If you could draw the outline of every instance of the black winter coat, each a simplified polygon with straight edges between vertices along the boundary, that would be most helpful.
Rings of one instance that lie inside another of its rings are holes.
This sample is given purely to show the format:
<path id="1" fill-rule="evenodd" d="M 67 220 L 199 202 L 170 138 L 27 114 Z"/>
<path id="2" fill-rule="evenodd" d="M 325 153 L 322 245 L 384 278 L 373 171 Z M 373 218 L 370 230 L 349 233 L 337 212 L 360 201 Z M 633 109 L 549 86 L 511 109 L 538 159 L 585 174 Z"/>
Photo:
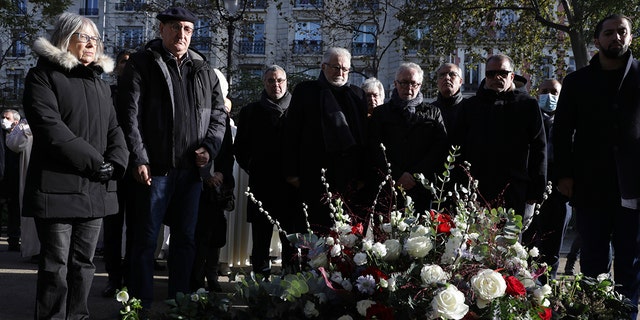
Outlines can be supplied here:
<path id="1" fill-rule="evenodd" d="M 173 87 L 170 83 L 171 79 L 163 58 L 164 53 L 160 38 L 149 42 L 145 49 L 131 55 L 125 68 L 118 80 L 118 90 L 117 105 L 120 110 L 120 119 L 131 154 L 132 167 L 149 164 L 152 175 L 164 175 L 169 169 L 176 168 L 174 130 L 184 130 L 184 124 L 174 124 Z M 199 53 L 190 49 L 189 54 L 193 63 L 191 70 L 187 76 L 191 84 L 195 101 L 191 109 L 196 119 L 197 146 L 192 151 L 201 146 L 208 150 L 210 159 L 214 159 L 219 152 L 225 131 L 225 120 L 227 115 L 224 109 L 224 101 L 220 88 L 219 80 L 213 70 Z"/>
<path id="2" fill-rule="evenodd" d="M 122 131 L 118 124 L 109 85 L 99 77 L 102 72 L 113 70 L 113 61 L 106 56 L 98 57 L 96 61 L 88 66 L 82 65 L 75 56 L 52 45 L 42 37 L 35 42 L 33 50 L 40 55 L 37 65 L 30 69 L 26 78 L 23 104 L 33 135 L 33 146 L 25 185 L 23 215 L 44 218 L 94 218 L 116 213 L 118 209 L 116 194 L 116 180 L 124 174 L 127 165 L 128 153 Z M 90 177 L 105 162 L 111 162 L 115 168 L 115 175 L 106 183 L 93 181 Z"/>
<path id="3" fill-rule="evenodd" d="M 553 140 L 555 168 L 558 178 L 574 178 L 574 203 L 579 206 L 610 205 L 620 205 L 622 198 L 636 202 L 640 195 L 640 63 L 629 53 L 627 63 L 623 70 L 618 70 L 621 82 L 612 82 L 602 70 L 598 55 L 591 58 L 590 65 L 568 75 L 564 80 L 555 116 Z"/>
<path id="4" fill-rule="evenodd" d="M 523 92 L 515 90 L 500 93 L 481 87 L 475 96 L 464 101 L 461 106 L 456 130 L 452 133 L 453 143 L 461 146 L 462 159 L 471 163 L 471 175 L 479 181 L 479 191 L 487 201 L 497 201 L 503 190 L 507 207 L 515 209 L 517 214 L 524 214 L 525 202 L 529 200 L 540 202 L 546 185 L 546 137 L 541 112 L 535 98 Z"/>

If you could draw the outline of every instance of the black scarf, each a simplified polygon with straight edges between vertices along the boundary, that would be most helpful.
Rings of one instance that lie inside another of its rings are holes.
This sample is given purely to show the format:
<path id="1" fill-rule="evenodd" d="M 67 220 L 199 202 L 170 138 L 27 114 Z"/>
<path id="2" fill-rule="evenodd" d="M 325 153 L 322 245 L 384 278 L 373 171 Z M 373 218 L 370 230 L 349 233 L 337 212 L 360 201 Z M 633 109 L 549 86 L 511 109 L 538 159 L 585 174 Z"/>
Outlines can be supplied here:
<path id="1" fill-rule="evenodd" d="M 357 114 L 357 103 L 350 87 L 348 84 L 338 87 L 331 85 L 327 80 L 321 71 L 318 81 L 320 85 L 321 124 L 326 151 L 331 152 L 342 152 L 346 151 L 360 142 L 362 137 L 361 132 L 362 126 Z"/>
<path id="2" fill-rule="evenodd" d="M 393 110 L 401 113 L 406 120 L 410 123 L 414 122 L 416 119 L 416 107 L 420 106 L 423 102 L 423 96 L 421 92 L 418 92 L 417 96 L 413 99 L 409 100 L 404 100 L 400 98 L 397 89 L 393 89 L 391 97 L 391 101 L 393 106 Z"/>

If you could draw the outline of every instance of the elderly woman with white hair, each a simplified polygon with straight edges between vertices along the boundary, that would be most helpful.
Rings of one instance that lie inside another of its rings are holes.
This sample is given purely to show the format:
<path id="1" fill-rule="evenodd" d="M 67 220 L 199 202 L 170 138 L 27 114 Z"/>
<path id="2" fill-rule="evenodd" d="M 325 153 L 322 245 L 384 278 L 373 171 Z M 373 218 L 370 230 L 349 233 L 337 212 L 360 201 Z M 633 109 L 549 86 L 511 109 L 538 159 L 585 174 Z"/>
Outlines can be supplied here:
<path id="1" fill-rule="evenodd" d="M 385 96 L 385 92 L 383 84 L 375 77 L 372 77 L 365 80 L 361 87 L 365 93 L 365 99 L 367 103 L 368 113 L 369 118 L 374 110 L 377 106 L 384 104 Z"/>
<path id="2" fill-rule="evenodd" d="M 58 19 L 50 39 L 40 38 L 34 42 L 33 51 L 39 55 L 37 65 L 30 69 L 26 78 L 23 105 L 33 133 L 32 155 L 26 180 L 23 215 L 34 217 L 41 246 L 37 285 L 35 319 L 89 319 L 87 300 L 95 270 L 93 259 L 103 217 L 117 212 L 116 179 L 122 177 L 127 166 L 128 154 L 123 134 L 118 124 L 109 86 L 99 75 L 114 70 L 114 61 L 105 55 L 96 25 L 88 18 L 71 13 L 64 13 Z"/>

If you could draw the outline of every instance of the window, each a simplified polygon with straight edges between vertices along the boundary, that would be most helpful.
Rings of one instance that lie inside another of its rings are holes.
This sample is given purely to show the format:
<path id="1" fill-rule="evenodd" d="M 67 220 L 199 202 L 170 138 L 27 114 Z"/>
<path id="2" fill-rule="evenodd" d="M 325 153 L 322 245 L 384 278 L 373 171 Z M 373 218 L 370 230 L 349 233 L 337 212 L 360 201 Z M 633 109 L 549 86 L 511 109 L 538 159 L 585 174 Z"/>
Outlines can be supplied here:
<path id="1" fill-rule="evenodd" d="M 27 9 L 26 0 L 17 0 L 16 3 L 17 8 L 16 9 L 16 14 L 21 15 L 23 15 L 27 13 Z"/>
<path id="2" fill-rule="evenodd" d="M 190 46 L 195 49 L 203 52 L 211 50 L 211 42 L 212 42 L 210 34 L 210 29 L 209 22 L 204 20 L 198 20 L 194 25 L 194 32 L 192 36 Z"/>
<path id="3" fill-rule="evenodd" d="M 508 34 L 509 32 L 509 26 L 518 20 L 517 14 L 512 10 L 501 10 L 496 13 L 496 37 L 499 39 L 506 39 L 510 36 Z"/>
<path id="4" fill-rule="evenodd" d="M 127 49 L 136 49 L 142 47 L 145 42 L 145 38 L 144 34 L 143 27 L 130 26 L 118 27 L 117 44 L 117 48 L 116 52 Z"/>
<path id="5" fill-rule="evenodd" d="M 481 68 L 480 64 L 473 61 L 470 56 L 465 56 L 464 73 L 465 78 L 463 86 L 464 90 L 462 91 L 471 91 L 475 92 L 478 89 L 480 81 L 484 78 L 481 74 Z"/>
<path id="6" fill-rule="evenodd" d="M 293 54 L 322 54 L 322 39 L 320 29 L 320 22 L 296 22 L 295 36 L 293 50 Z"/>
<path id="7" fill-rule="evenodd" d="M 15 34 L 11 45 L 10 56 L 15 57 L 25 57 L 26 55 L 26 46 L 24 42 L 26 35 L 23 31 L 19 33 Z"/>
<path id="8" fill-rule="evenodd" d="M 375 25 L 371 24 L 364 24 L 359 26 L 358 30 L 355 34 L 352 44 L 352 55 L 357 56 L 371 56 L 375 55 L 376 51 L 376 45 L 377 41 L 376 37 L 377 29 Z"/>
<path id="9" fill-rule="evenodd" d="M 25 76 L 23 70 L 17 69 L 12 70 L 8 69 L 7 72 L 7 82 L 6 86 L 2 91 L 3 98 L 12 101 L 17 101 L 21 99 L 24 91 L 24 80 Z"/>
<path id="10" fill-rule="evenodd" d="M 240 54 L 250 54 L 265 55 L 265 45 L 264 32 L 265 28 L 264 23 L 248 23 L 243 26 L 241 35 L 240 46 Z"/>
<path id="11" fill-rule="evenodd" d="M 405 39 L 407 50 L 407 54 L 411 55 L 424 54 L 433 54 L 435 51 L 433 47 L 431 39 L 429 38 L 430 28 L 429 26 L 425 26 L 414 29 L 411 35 Z"/>
<path id="12" fill-rule="evenodd" d="M 379 7 L 379 1 L 377 0 L 354 0 L 353 3 L 354 8 L 359 11 L 370 11 L 377 10 Z"/>
<path id="13" fill-rule="evenodd" d="M 98 0 L 84 0 L 83 3 L 84 5 L 85 6 L 79 9 L 79 14 L 81 15 L 96 16 L 99 14 Z"/>
<path id="14" fill-rule="evenodd" d="M 317 8 L 322 7 L 322 0 L 295 0 L 295 7 L 298 8 Z"/>
<path id="15" fill-rule="evenodd" d="M 266 0 L 247 0 L 246 4 L 246 8 L 249 9 L 266 9 L 267 5 L 266 2 Z"/>
<path id="16" fill-rule="evenodd" d="M 555 78 L 555 76 L 554 72 L 555 68 L 553 64 L 553 58 L 549 56 L 542 58 L 541 65 L 542 76 L 544 79 Z"/>
<path id="17" fill-rule="evenodd" d="M 120 0 L 116 3 L 115 7 L 115 11 L 134 11 L 141 10 L 142 6 L 145 4 L 145 0 Z"/>

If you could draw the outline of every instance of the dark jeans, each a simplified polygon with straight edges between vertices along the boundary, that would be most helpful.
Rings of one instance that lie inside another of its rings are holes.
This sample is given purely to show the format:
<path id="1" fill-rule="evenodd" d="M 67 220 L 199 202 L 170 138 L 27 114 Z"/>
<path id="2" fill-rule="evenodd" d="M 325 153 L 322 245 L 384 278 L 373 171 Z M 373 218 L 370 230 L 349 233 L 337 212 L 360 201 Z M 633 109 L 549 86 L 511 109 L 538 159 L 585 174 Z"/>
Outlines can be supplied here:
<path id="1" fill-rule="evenodd" d="M 615 289 L 630 299 L 634 305 L 638 305 L 638 291 L 640 287 L 640 211 L 616 206 L 602 208 L 588 207 L 575 207 L 578 231 L 582 240 L 582 244 L 580 256 L 580 264 L 581 272 L 590 277 L 596 277 L 602 273 L 609 273 L 611 268 L 610 251 L 610 243 L 613 248 L 614 254 L 614 275 L 616 284 L 622 285 Z"/>
<path id="2" fill-rule="evenodd" d="M 95 266 L 92 261 L 99 236 L 102 220 L 101 218 L 36 218 L 35 222 L 41 244 L 41 251 L 38 272 L 36 300 L 36 319 L 89 319 L 89 313 L 87 302 L 95 270 Z"/>
<path id="3" fill-rule="evenodd" d="M 133 222 L 131 217 L 135 209 L 135 204 L 134 181 L 131 174 L 127 174 L 122 180 L 118 181 L 118 196 L 119 212 L 114 215 L 107 216 L 103 219 L 104 237 L 104 256 L 105 268 L 108 274 L 108 281 L 110 285 L 120 288 L 123 286 L 128 286 L 128 263 L 130 256 L 131 246 L 133 234 L 132 231 Z M 123 228 L 126 219 L 126 229 L 125 260 L 122 259 Z"/>
<path id="4" fill-rule="evenodd" d="M 154 253 L 156 249 L 159 231 L 163 223 L 170 227 L 170 241 L 168 263 L 169 274 L 168 289 L 169 298 L 175 298 L 177 292 L 188 293 L 195 252 L 195 244 L 194 237 L 198 211 L 198 206 L 202 185 L 197 169 L 189 170 L 173 169 L 165 176 L 153 176 L 150 187 L 138 184 L 138 203 L 134 226 L 135 231 L 131 257 L 131 291 L 132 295 L 141 299 L 144 307 L 149 308 L 153 300 Z"/>
<path id="5" fill-rule="evenodd" d="M 200 199 L 200 204 L 195 236 L 196 248 L 191 284 L 191 291 L 194 292 L 200 288 L 206 288 L 210 291 L 215 291 L 214 283 L 217 282 L 219 265 L 220 248 L 224 246 L 226 242 L 227 228 L 227 221 L 222 208 L 211 201 L 203 192 Z M 205 277 L 208 284 L 208 286 L 205 286 Z"/>

